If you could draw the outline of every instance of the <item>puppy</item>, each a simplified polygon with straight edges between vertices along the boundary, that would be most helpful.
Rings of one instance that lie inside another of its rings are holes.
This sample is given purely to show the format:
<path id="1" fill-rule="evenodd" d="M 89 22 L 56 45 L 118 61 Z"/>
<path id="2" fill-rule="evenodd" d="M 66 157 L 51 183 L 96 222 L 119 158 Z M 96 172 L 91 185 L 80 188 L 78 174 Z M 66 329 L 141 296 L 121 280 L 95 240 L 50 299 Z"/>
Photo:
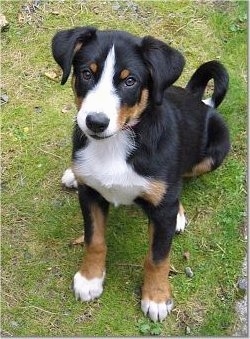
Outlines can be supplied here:
<path id="1" fill-rule="evenodd" d="M 92 27 L 80 27 L 57 32 L 52 41 L 53 56 L 62 69 L 62 84 L 66 83 L 73 65 L 72 85 L 78 111 L 73 133 L 72 167 L 65 172 L 62 181 L 67 186 L 78 187 L 80 205 L 83 214 L 85 230 L 86 253 L 82 265 L 74 277 L 73 287 L 76 298 L 86 302 L 102 295 L 105 275 L 105 261 L 107 249 L 104 235 L 110 202 L 116 206 L 135 203 L 141 207 L 149 219 L 149 250 L 144 263 L 144 279 L 141 303 L 142 311 L 154 321 L 161 321 L 166 318 L 173 306 L 168 278 L 170 263 L 169 254 L 173 237 L 176 231 L 183 231 L 186 223 L 183 207 L 180 202 L 180 196 L 183 176 L 197 176 L 216 169 L 222 162 L 230 149 L 229 132 L 222 119 L 215 109 L 222 101 L 226 93 L 228 85 L 228 75 L 226 70 L 218 61 L 211 61 L 201 65 L 191 78 L 185 89 L 171 85 L 181 76 L 184 65 L 184 59 L 181 53 L 161 41 L 149 36 L 140 39 L 124 31 L 100 31 Z M 201 102 L 208 81 L 214 78 L 214 93 L 209 101 Z"/>

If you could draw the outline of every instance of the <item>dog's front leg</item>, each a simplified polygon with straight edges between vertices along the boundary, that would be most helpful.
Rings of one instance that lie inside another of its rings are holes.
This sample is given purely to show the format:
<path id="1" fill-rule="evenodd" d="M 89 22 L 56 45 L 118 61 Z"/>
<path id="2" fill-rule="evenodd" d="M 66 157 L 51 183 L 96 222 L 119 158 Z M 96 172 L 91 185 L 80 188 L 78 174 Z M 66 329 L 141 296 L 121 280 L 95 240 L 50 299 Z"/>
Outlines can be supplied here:
<path id="1" fill-rule="evenodd" d="M 141 307 L 144 314 L 149 316 L 154 321 L 162 321 L 170 312 L 173 306 L 173 302 L 171 298 L 171 290 L 168 278 L 170 267 L 170 260 L 169 255 L 172 239 L 175 233 L 177 215 L 179 203 L 177 201 L 173 203 L 163 203 L 159 206 L 154 208 L 147 208 L 150 223 L 149 226 L 150 248 L 147 256 L 145 260 L 144 269 L 145 270 L 144 283 L 142 289 L 142 294 Z"/>
<path id="2" fill-rule="evenodd" d="M 79 191 L 79 200 L 83 215 L 84 221 L 86 252 L 81 266 L 79 270 L 74 276 L 73 287 L 76 298 L 85 301 L 93 300 L 101 295 L 103 291 L 103 285 L 105 274 L 105 262 L 107 249 L 105 241 L 105 229 L 109 203 L 98 193 L 89 187 L 84 185 L 79 185 L 78 189 Z"/>

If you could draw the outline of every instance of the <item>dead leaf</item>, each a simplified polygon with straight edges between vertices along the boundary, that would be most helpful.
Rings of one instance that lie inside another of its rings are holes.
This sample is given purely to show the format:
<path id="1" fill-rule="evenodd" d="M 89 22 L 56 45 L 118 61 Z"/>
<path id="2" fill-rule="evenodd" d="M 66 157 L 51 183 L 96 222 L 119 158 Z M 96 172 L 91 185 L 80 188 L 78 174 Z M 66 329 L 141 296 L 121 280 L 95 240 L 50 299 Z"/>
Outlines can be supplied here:
<path id="1" fill-rule="evenodd" d="M 183 273 L 179 271 L 172 265 L 170 265 L 170 270 L 169 274 L 174 274 Z"/>
<path id="2" fill-rule="evenodd" d="M 9 23 L 6 19 L 6 17 L 2 14 L 0 12 L 0 22 L 1 32 L 7 31 L 9 28 Z"/>
<path id="3" fill-rule="evenodd" d="M 190 258 L 190 252 L 187 251 L 183 253 L 184 260 L 185 259 L 188 261 Z"/>
<path id="4" fill-rule="evenodd" d="M 71 246 L 76 245 L 83 245 L 84 243 L 84 235 L 82 235 L 76 239 L 72 241 L 71 241 L 69 245 Z"/>
<path id="5" fill-rule="evenodd" d="M 8 103 L 9 100 L 9 96 L 6 94 L 2 94 L 1 97 L 1 105 Z"/>
<path id="6" fill-rule="evenodd" d="M 62 108 L 61 112 L 64 113 L 68 113 L 73 109 L 73 105 L 71 104 L 65 104 Z"/>
<path id="7" fill-rule="evenodd" d="M 59 80 L 60 75 L 58 71 L 52 70 L 48 70 L 50 71 L 46 71 L 44 74 L 48 79 L 58 82 Z"/>

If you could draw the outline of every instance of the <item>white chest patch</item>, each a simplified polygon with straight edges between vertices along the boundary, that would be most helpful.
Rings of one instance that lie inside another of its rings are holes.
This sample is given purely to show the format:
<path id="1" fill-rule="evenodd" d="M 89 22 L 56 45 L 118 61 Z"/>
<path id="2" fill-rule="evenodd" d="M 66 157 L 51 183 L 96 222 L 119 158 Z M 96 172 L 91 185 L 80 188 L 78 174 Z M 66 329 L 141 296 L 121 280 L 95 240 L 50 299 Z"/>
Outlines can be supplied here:
<path id="1" fill-rule="evenodd" d="M 133 203 L 133 200 L 147 190 L 149 184 L 149 180 L 137 174 L 133 169 L 126 161 L 126 157 L 134 149 L 129 133 L 130 132 L 122 131 L 117 134 L 107 139 L 99 141 L 91 140 L 88 146 L 80 150 L 76 154 L 76 159 L 74 163 L 74 172 L 77 178 L 100 193 L 106 200 L 116 205 L 123 204 L 127 205 Z"/>

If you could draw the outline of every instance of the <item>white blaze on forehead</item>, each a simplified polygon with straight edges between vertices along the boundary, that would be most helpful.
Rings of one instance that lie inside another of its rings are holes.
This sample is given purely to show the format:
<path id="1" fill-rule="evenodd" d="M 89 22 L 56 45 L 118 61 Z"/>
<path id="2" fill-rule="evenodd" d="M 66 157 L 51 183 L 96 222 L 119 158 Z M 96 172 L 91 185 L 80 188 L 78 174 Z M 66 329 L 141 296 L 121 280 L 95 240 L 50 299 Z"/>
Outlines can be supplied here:
<path id="1" fill-rule="evenodd" d="M 113 45 L 107 56 L 101 77 L 98 83 L 94 89 L 94 91 L 99 92 L 99 94 L 109 94 L 115 91 L 113 84 L 114 71 L 115 63 L 115 52 L 114 45 Z"/>
<path id="2" fill-rule="evenodd" d="M 93 89 L 89 91 L 83 101 L 82 106 L 78 114 L 77 119 L 79 126 L 85 131 L 87 131 L 86 123 L 85 121 L 88 114 L 98 113 L 102 113 L 106 115 L 110 120 L 108 128 L 105 132 L 106 135 L 108 135 L 116 132 L 117 128 L 117 120 L 119 112 L 120 100 L 117 94 L 113 83 L 113 79 L 115 72 L 115 65 L 116 61 L 114 44 L 108 54 L 106 58 L 101 76 L 98 82 Z"/>

